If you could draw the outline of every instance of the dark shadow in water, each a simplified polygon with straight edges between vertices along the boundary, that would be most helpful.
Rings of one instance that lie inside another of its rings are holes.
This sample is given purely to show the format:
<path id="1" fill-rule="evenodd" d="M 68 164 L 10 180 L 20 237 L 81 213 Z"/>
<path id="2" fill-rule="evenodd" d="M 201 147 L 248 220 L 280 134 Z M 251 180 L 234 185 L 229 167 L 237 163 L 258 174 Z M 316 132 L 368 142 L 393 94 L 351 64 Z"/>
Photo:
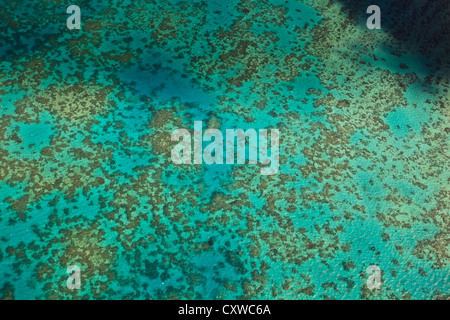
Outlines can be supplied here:
<path id="1" fill-rule="evenodd" d="M 362 1 L 348 0 L 336 0 L 343 4 L 351 19 L 365 25 L 367 20 L 370 15 L 365 12 L 370 5 L 378 5 L 381 10 L 381 18 L 382 30 L 389 33 L 399 41 L 407 48 L 413 52 L 417 52 L 424 55 L 430 65 L 432 71 L 435 72 L 449 80 L 450 78 L 450 1 L 446 0 L 377 0 L 366 0 Z"/>

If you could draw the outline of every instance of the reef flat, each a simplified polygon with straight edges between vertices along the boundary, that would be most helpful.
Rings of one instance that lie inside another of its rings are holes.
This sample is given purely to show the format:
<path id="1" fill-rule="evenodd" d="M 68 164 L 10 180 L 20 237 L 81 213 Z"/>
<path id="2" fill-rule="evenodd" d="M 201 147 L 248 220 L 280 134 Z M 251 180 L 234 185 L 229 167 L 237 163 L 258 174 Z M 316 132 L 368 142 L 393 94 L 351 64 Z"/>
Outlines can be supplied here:
<path id="1" fill-rule="evenodd" d="M 77 1 L 81 11 L 81 30 L 68 30 L 66 8 L 73 3 L 60 0 L 0 1 L 0 275 L 0 299 L 448 299 L 450 291 L 450 186 L 449 161 L 450 107 L 448 47 L 426 37 L 398 31 L 410 21 L 426 22 L 450 13 L 449 2 L 435 1 L 424 11 L 423 1 L 412 1 L 404 21 L 397 21 L 398 12 L 382 5 L 382 30 L 370 30 L 365 26 L 366 10 L 349 7 L 349 1 L 213 0 L 204 1 L 152 0 Z M 280 130 L 280 165 L 276 175 L 260 175 L 253 165 L 177 165 L 171 162 L 171 133 L 180 127 L 192 130 L 194 121 L 202 121 L 206 129 L 271 128 Z M 82 273 L 80 290 L 66 288 L 68 266 L 78 265 Z M 381 269 L 381 289 L 369 290 L 367 268 L 373 264 Z M 429 34 L 442 32 L 434 22 Z"/>

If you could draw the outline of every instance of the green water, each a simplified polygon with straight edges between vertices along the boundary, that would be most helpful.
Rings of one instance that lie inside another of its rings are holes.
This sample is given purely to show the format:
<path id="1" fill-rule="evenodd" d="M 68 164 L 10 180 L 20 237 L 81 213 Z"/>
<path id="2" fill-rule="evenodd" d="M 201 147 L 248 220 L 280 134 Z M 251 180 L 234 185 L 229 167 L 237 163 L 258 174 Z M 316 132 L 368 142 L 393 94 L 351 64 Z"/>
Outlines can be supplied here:
<path id="1" fill-rule="evenodd" d="M 368 30 L 365 11 L 355 20 L 342 1 L 130 1 L 80 1 L 82 30 L 68 30 L 66 8 L 73 3 L 62 1 L 0 1 L 0 78 L 0 298 L 9 299 L 432 299 L 449 297 L 449 271 L 449 75 L 446 68 L 413 46 L 396 38 L 386 26 L 395 23 L 395 16 L 386 14 L 382 30 Z M 171 160 L 171 133 L 178 128 L 193 130 L 193 122 L 202 120 L 204 129 L 280 129 L 280 169 L 276 175 L 263 176 L 258 165 L 174 165 Z M 367 289 L 368 267 L 375 264 L 382 270 L 380 290 Z M 66 286 L 70 264 L 81 268 L 81 289 L 70 290 Z"/>

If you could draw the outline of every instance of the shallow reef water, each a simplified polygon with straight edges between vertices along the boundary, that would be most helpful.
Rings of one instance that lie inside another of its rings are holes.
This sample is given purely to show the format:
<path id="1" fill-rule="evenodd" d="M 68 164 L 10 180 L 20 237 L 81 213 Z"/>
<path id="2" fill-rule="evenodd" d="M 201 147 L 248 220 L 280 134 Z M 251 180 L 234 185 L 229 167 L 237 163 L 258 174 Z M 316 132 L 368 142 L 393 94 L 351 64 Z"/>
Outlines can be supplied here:
<path id="1" fill-rule="evenodd" d="M 397 31 L 409 23 L 397 20 L 387 1 L 381 1 L 382 30 L 368 30 L 365 0 L 355 9 L 349 1 L 327 0 L 188 0 L 93 0 L 76 2 L 81 9 L 81 30 L 66 28 L 68 1 L 54 0 L 1 1 L 0 6 L 0 221 L 0 299 L 448 299 L 450 292 L 450 182 L 449 165 L 450 103 L 450 77 L 447 47 L 431 36 L 414 41 L 415 24 L 409 34 Z M 202 119 L 204 128 L 230 129 L 235 128 L 280 129 L 280 168 L 276 175 L 262 176 L 258 165 L 174 165 L 171 160 L 171 133 L 178 128 L 193 129 L 193 123 Z M 425 1 L 412 1 L 407 13 L 423 14 L 424 29 L 437 13 L 449 17 L 450 5 L 445 1 L 432 1 L 431 10 L 423 10 Z M 81 268 L 81 289 L 68 290 L 66 269 L 73 264 Z M 371 264 L 381 268 L 381 289 L 370 290 L 367 286 Z M 435 22 L 429 32 L 447 35 Z"/>

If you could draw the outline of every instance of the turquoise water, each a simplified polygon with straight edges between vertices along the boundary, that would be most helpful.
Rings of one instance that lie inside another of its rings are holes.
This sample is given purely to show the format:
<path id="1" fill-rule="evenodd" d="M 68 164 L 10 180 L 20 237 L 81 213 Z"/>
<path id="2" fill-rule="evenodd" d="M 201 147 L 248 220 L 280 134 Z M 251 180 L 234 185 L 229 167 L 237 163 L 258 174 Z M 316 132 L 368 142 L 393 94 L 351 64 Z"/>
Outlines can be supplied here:
<path id="1" fill-rule="evenodd" d="M 0 297 L 4 299 L 447 299 L 450 291 L 449 270 L 449 72 L 444 66 L 409 43 L 396 38 L 388 29 L 368 30 L 363 9 L 360 19 L 353 18 L 342 1 L 137 1 L 78 1 L 81 10 L 82 30 L 68 30 L 66 8 L 73 3 L 62 1 L 0 1 L 0 78 Z M 263 176 L 258 165 L 174 165 L 171 160 L 171 133 L 178 128 L 193 130 L 193 122 L 202 120 L 204 129 L 280 129 L 280 169 L 276 175 Z M 73 264 L 81 268 L 81 289 L 67 289 L 67 268 Z M 375 264 L 381 269 L 380 290 L 367 289 L 367 268 Z M 387 14 L 388 26 L 396 17 Z"/>

